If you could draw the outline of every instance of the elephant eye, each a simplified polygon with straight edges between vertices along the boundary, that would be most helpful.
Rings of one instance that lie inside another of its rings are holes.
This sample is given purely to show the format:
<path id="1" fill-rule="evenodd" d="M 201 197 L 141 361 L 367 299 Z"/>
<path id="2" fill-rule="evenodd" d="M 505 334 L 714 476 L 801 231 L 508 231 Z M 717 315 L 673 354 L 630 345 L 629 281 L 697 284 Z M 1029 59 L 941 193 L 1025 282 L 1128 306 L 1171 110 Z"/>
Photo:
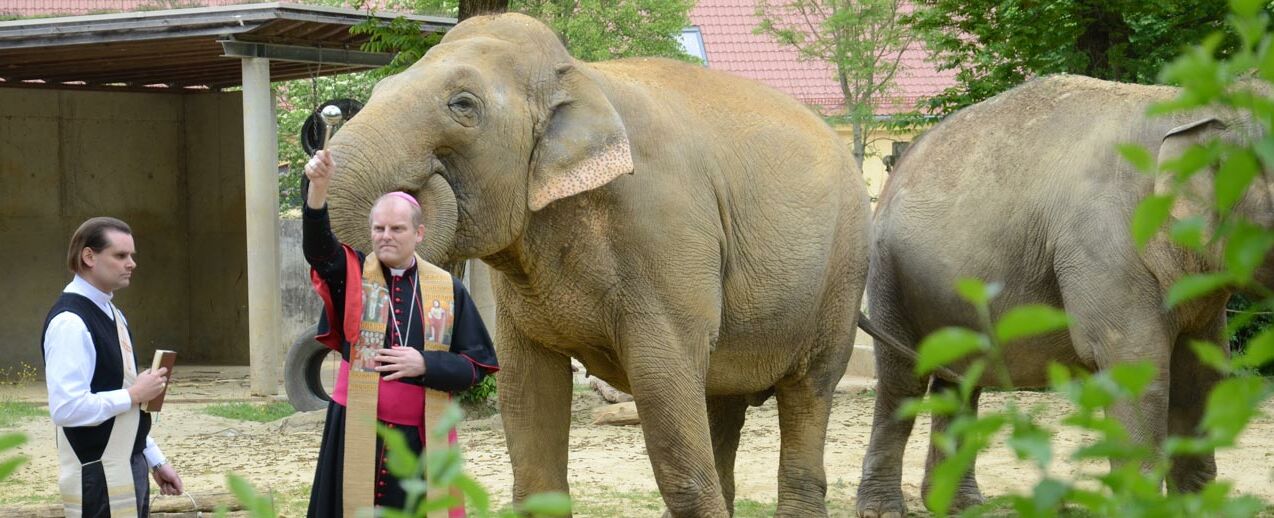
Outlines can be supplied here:
<path id="1" fill-rule="evenodd" d="M 476 96 L 466 92 L 456 93 L 449 101 L 448 106 L 454 119 L 461 124 L 467 126 L 472 126 L 476 124 L 480 116 L 480 104 Z"/>

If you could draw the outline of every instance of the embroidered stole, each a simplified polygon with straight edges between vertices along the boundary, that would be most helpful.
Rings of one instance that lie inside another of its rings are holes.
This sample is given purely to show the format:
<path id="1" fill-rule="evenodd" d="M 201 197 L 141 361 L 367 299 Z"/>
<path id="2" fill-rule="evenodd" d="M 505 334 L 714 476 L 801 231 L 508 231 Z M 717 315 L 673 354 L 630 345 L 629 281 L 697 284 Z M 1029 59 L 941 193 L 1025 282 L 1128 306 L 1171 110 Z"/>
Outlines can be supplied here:
<path id="1" fill-rule="evenodd" d="M 77 518 L 83 515 L 83 480 L 85 468 L 100 463 L 104 473 L 111 516 L 115 518 L 124 517 L 136 517 L 139 512 L 131 460 L 140 422 L 140 407 L 134 403 L 129 409 L 115 417 L 107 444 L 100 459 L 85 463 L 81 463 L 70 444 L 62 427 L 57 427 L 57 448 L 60 466 L 59 487 L 63 502 L 64 513 L 69 518 Z M 123 367 L 123 388 L 131 387 L 137 376 L 129 335 L 120 314 L 112 308 L 120 347 Z"/>
<path id="2" fill-rule="evenodd" d="M 358 337 L 346 337 L 350 347 L 343 466 L 343 514 L 347 517 L 355 516 L 361 509 L 370 509 L 374 507 L 377 412 L 380 378 L 373 358 L 383 346 L 391 308 L 389 288 L 385 284 L 382 266 L 375 254 L 368 254 L 364 260 L 362 282 L 362 311 Z M 416 255 L 419 314 L 408 317 L 428 323 L 422 331 L 425 351 L 450 351 L 452 320 L 445 317 L 453 314 L 454 297 L 452 278 L 448 272 L 425 261 Z M 436 426 L 451 401 L 451 395 L 447 392 L 425 388 L 423 430 L 425 456 L 449 448 L 449 440 L 435 440 Z M 463 504 L 458 489 L 431 489 L 427 495 L 428 500 L 442 499 L 449 493 L 457 499 L 459 515 L 463 517 Z M 457 509 L 444 509 L 428 512 L 428 518 L 457 516 Z"/>

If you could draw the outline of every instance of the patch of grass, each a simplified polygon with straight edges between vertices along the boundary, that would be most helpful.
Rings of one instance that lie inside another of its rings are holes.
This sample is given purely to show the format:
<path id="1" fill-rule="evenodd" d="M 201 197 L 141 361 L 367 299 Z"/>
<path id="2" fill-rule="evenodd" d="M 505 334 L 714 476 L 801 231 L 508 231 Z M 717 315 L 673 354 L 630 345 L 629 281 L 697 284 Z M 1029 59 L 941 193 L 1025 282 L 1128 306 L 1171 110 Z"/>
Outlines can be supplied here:
<path id="1" fill-rule="evenodd" d="M 664 511 L 664 504 L 659 492 L 618 491 L 608 488 L 592 488 L 593 490 L 583 492 L 573 491 L 573 515 L 581 517 L 645 516 L 658 516 Z"/>
<path id="2" fill-rule="evenodd" d="M 27 487 L 17 483 L 0 484 L 0 488 L 4 489 L 3 496 L 0 496 L 0 505 L 5 506 L 19 506 L 49 504 L 54 504 L 60 502 L 60 496 L 56 493 L 44 495 L 34 495 L 26 494 L 21 490 Z"/>
<path id="3" fill-rule="evenodd" d="M 288 402 L 254 403 L 245 403 L 229 403 L 208 405 L 202 410 L 209 415 L 231 419 L 260 422 L 268 422 L 281 419 L 297 412 Z"/>
<path id="4" fill-rule="evenodd" d="M 33 403 L 9 401 L 0 401 L 0 429 L 13 427 L 22 421 L 31 417 L 46 416 L 47 412 L 45 410 Z"/>

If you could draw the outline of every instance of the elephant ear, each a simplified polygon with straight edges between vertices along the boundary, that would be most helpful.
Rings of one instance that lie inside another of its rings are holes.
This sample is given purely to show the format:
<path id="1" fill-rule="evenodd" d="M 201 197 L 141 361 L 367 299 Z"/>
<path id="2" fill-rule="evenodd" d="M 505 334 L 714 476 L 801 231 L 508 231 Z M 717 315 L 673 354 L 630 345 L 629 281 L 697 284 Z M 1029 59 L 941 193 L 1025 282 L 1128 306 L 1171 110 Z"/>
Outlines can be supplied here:
<path id="1" fill-rule="evenodd" d="M 554 201 L 602 186 L 634 169 L 629 140 L 622 120 L 614 107 L 592 80 L 571 64 L 563 64 L 556 69 L 557 90 L 550 98 L 550 116 L 542 131 L 534 152 L 529 183 L 529 209 L 537 211 Z"/>
<path id="2" fill-rule="evenodd" d="M 1205 143 L 1212 139 L 1222 135 L 1227 129 L 1227 124 L 1215 117 L 1206 117 L 1171 129 L 1164 135 L 1157 154 L 1158 167 L 1162 171 L 1165 163 L 1178 159 L 1192 146 Z M 1193 214 L 1207 214 L 1207 207 L 1201 204 L 1213 199 L 1212 174 L 1207 170 L 1191 176 L 1187 189 L 1197 195 L 1188 199 L 1179 197 L 1172 211 L 1174 217 L 1181 219 Z M 1155 189 L 1155 194 L 1169 194 L 1173 189 L 1174 175 L 1157 175 Z"/>

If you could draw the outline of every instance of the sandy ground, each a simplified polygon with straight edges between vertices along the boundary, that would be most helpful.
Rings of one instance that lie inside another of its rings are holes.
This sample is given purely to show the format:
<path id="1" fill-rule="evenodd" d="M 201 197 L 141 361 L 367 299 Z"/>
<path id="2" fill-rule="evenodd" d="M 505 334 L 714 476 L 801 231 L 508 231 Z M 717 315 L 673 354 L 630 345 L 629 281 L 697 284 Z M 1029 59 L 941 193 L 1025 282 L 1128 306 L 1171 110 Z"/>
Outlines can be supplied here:
<path id="1" fill-rule="evenodd" d="M 321 436 L 322 412 L 300 414 L 270 423 L 238 421 L 205 415 L 201 409 L 212 401 L 248 400 L 246 368 L 192 368 L 184 372 L 152 433 L 182 475 L 188 490 L 200 493 L 225 491 L 225 472 L 242 474 L 260 488 L 277 492 L 284 515 L 302 516 Z M 592 426 L 590 410 L 605 403 L 583 386 L 576 390 L 570 454 L 570 480 L 580 516 L 659 516 L 657 491 L 639 427 Z M 826 461 L 829 486 L 829 507 L 836 516 L 852 515 L 853 499 L 870 431 L 872 396 L 847 385 L 838 392 L 828 434 Z M 737 460 L 736 479 L 738 498 L 763 503 L 774 502 L 779 448 L 776 405 L 773 401 L 749 410 Z M 1236 490 L 1274 503 L 1274 422 L 1272 402 L 1241 438 L 1239 447 L 1217 455 L 1221 478 L 1232 481 Z M 44 418 L 30 418 L 17 426 L 32 439 L 19 450 L 31 460 L 0 486 L 0 505 L 54 501 L 56 495 L 53 427 Z M 498 416 L 466 420 L 460 432 L 469 471 L 492 492 L 493 502 L 507 502 L 512 481 L 503 432 Z M 995 496 L 1027 491 L 1041 475 L 1032 465 L 1017 460 L 1001 441 L 979 458 L 979 480 L 985 495 Z M 905 460 L 903 487 L 911 511 L 923 509 L 918 496 L 928 438 L 928 420 L 920 419 L 912 436 Z M 1011 397 L 1023 408 L 1039 407 L 1044 423 L 1054 425 L 1069 408 L 1064 399 L 1050 393 L 991 393 L 983 396 L 983 410 L 999 409 Z M 1067 430 L 1056 437 L 1059 461 L 1054 464 L 1054 476 L 1072 476 L 1077 472 L 1100 473 L 1106 466 L 1095 463 L 1079 465 L 1065 458 L 1085 437 Z M 44 401 L 43 385 L 0 388 L 0 400 Z M 629 501 L 623 508 L 610 506 L 616 499 Z"/>

